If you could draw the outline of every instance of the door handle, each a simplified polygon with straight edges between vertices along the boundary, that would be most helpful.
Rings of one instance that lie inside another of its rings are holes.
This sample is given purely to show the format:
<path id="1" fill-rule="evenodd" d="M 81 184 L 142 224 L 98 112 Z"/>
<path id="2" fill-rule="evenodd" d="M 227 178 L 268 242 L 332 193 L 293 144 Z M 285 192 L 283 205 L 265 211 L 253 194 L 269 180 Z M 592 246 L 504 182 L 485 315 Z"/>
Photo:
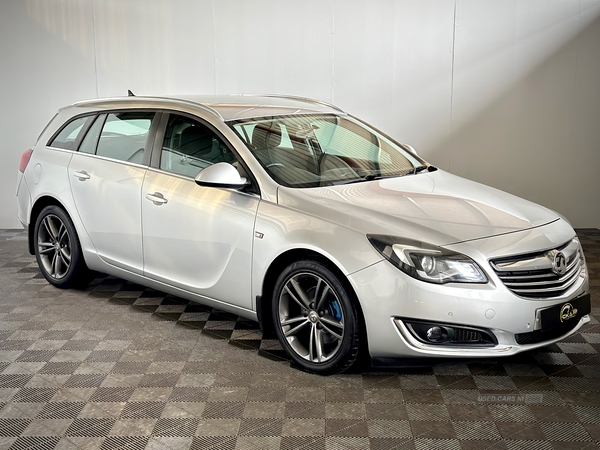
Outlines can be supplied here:
<path id="1" fill-rule="evenodd" d="M 80 170 L 82 171 L 77 171 L 73 172 L 73 175 L 79 179 L 80 181 L 84 181 L 90 178 L 90 175 L 84 170 Z"/>
<path id="2" fill-rule="evenodd" d="M 163 204 L 165 204 L 169 201 L 161 194 L 162 193 L 156 192 L 153 194 L 146 194 L 146 198 L 151 201 L 156 205 L 159 206 Z"/>

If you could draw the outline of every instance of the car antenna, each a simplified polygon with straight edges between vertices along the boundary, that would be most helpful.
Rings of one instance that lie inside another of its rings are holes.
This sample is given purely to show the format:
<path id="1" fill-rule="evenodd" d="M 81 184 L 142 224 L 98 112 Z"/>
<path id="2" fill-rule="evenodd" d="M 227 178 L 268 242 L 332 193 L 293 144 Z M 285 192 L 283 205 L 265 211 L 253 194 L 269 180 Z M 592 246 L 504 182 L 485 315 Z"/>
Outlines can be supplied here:
<path id="1" fill-rule="evenodd" d="M 135 96 L 135 94 L 130 90 L 126 91 L 128 92 L 128 96 Z"/>

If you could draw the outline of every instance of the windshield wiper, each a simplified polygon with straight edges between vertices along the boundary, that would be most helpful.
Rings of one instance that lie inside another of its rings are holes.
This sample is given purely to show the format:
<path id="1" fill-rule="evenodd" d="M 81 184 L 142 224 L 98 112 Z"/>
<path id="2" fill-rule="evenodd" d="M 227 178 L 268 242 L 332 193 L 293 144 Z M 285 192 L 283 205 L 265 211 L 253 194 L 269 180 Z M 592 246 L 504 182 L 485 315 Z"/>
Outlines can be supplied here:
<path id="1" fill-rule="evenodd" d="M 429 172 L 437 170 L 438 169 L 434 166 L 430 165 L 428 166 L 424 165 L 420 165 L 415 167 L 408 172 L 407 171 L 407 175 L 412 174 L 416 174 L 421 172 L 425 170 L 429 171 Z"/>
<path id="2" fill-rule="evenodd" d="M 385 175 L 377 174 L 369 174 L 365 175 L 360 177 L 361 178 L 352 179 L 347 181 L 345 180 L 339 183 L 333 183 L 336 184 L 349 184 L 362 182 L 376 180 L 401 176 L 400 174 Z"/>
<path id="3" fill-rule="evenodd" d="M 411 169 L 407 172 L 403 173 L 385 174 L 376 174 L 370 173 L 351 180 L 340 180 L 340 182 L 334 182 L 335 185 L 342 184 L 349 184 L 382 179 L 390 178 L 399 177 L 416 174 L 426 170 L 430 172 L 437 170 L 437 167 L 431 165 L 427 166 L 423 165 L 419 165 Z"/>

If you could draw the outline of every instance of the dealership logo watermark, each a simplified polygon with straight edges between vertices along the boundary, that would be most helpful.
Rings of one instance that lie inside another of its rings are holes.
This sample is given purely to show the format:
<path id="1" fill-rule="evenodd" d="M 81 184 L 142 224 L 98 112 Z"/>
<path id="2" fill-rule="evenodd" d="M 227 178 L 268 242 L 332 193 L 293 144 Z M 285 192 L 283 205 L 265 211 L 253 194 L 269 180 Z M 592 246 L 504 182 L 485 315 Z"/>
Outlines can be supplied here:
<path id="1" fill-rule="evenodd" d="M 479 394 L 477 398 L 478 402 L 491 403 L 512 403 L 535 404 L 542 403 L 543 398 L 543 394 Z"/>

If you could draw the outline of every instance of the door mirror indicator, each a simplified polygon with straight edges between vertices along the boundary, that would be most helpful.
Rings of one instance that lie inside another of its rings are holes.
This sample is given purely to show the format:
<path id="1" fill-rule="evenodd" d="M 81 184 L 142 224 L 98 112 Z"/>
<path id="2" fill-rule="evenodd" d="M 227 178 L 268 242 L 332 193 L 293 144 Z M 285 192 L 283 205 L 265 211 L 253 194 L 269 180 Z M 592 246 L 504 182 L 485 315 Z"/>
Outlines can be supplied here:
<path id="1" fill-rule="evenodd" d="M 236 168 L 231 164 L 224 162 L 220 162 L 207 167 L 198 173 L 195 179 L 196 183 L 201 186 L 231 188 L 238 189 L 249 185 L 250 183 L 245 177 L 241 177 Z"/>

